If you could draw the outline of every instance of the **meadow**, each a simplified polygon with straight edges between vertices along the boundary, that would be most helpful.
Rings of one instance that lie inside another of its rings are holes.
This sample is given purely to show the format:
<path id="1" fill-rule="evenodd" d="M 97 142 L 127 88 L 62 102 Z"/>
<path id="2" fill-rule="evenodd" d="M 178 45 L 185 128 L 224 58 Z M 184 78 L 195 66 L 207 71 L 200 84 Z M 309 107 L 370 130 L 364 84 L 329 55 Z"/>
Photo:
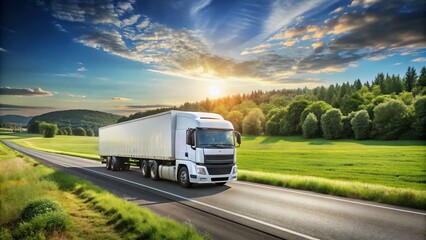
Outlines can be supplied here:
<path id="1" fill-rule="evenodd" d="M 399 205 L 421 208 L 426 204 L 426 141 L 382 141 L 370 140 L 364 141 L 346 140 L 307 139 L 299 137 L 244 136 L 242 145 L 237 150 L 237 162 L 239 169 L 239 180 L 249 181 L 312 191 L 341 196 L 357 198 Z M 39 135 L 23 134 L 5 135 L 15 143 L 36 149 L 100 160 L 97 154 L 98 137 L 59 136 L 49 139 L 43 138 Z"/>

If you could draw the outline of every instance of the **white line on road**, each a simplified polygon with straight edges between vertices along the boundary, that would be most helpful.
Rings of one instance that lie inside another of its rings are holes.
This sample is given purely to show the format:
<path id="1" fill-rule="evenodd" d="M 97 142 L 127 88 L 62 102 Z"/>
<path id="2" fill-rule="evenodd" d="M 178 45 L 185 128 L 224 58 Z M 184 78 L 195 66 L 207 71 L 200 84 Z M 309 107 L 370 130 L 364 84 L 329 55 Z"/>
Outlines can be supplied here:
<path id="1" fill-rule="evenodd" d="M 254 184 L 243 182 L 233 182 L 233 184 L 238 184 L 252 186 L 262 188 L 277 190 L 287 192 L 303 195 L 333 200 L 349 203 L 367 206 L 379 208 L 396 211 L 415 214 L 422 215 L 426 216 L 426 213 L 422 212 L 413 211 L 409 210 L 401 209 L 390 207 L 377 205 L 361 202 L 350 200 L 343 199 L 329 196 L 322 196 L 322 195 L 303 192 L 287 189 L 286 188 L 272 187 L 262 185 Z"/>

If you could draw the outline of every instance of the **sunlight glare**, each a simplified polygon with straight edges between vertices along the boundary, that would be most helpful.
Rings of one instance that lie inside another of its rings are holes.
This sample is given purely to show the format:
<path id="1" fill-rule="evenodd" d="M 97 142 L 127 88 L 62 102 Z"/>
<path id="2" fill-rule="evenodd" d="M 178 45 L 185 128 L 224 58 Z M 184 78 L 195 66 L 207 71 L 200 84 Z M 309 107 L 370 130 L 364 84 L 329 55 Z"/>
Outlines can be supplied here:
<path id="1" fill-rule="evenodd" d="M 221 89 L 219 87 L 215 86 L 211 86 L 209 90 L 210 96 L 214 98 L 219 97 L 221 93 Z"/>

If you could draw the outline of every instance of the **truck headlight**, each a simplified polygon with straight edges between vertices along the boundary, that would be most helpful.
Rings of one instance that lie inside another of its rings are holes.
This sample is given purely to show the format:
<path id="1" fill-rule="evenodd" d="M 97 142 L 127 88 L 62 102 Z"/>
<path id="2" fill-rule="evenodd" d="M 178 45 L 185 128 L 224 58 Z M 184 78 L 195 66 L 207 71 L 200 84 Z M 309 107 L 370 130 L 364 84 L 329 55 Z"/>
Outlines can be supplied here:
<path id="1" fill-rule="evenodd" d="M 235 166 L 232 174 L 236 174 L 237 172 L 237 166 Z"/>
<path id="2" fill-rule="evenodd" d="M 205 168 L 201 167 L 198 167 L 196 168 L 197 174 L 206 175 L 206 171 Z"/>

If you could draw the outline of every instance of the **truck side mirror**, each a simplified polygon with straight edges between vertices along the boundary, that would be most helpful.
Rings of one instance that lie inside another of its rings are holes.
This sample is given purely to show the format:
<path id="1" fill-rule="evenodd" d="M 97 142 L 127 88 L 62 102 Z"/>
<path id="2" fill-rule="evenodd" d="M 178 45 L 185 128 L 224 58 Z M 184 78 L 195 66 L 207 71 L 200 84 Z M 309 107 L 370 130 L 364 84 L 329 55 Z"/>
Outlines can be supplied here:
<path id="1" fill-rule="evenodd" d="M 191 146 L 191 147 L 195 145 L 194 135 L 195 129 L 188 129 L 186 132 L 186 144 Z"/>
<path id="2" fill-rule="evenodd" d="M 241 144 L 241 135 L 238 131 L 234 131 L 234 133 L 236 137 L 236 141 L 237 141 L 239 147 Z"/>

